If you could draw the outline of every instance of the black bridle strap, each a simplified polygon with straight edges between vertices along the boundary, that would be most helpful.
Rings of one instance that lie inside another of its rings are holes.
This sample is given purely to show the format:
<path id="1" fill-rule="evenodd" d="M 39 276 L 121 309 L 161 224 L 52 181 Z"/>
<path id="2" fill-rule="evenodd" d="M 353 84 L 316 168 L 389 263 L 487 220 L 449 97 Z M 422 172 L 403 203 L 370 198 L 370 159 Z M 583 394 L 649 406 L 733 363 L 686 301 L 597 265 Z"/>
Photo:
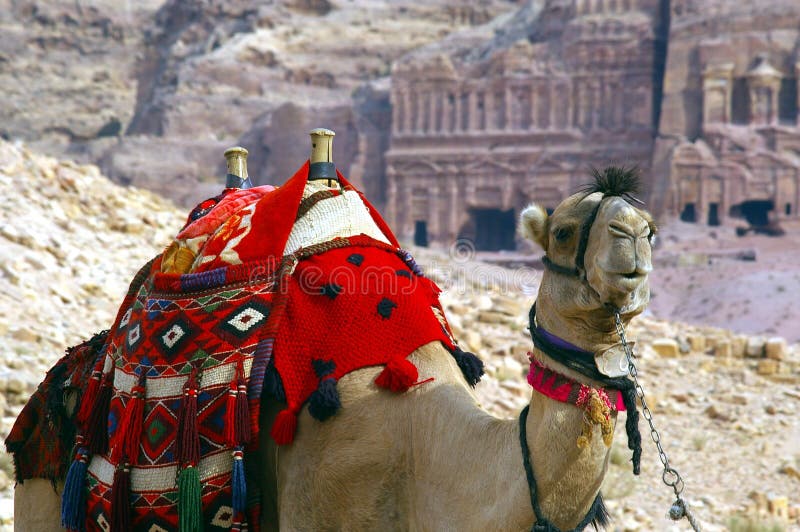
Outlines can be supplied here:
<path id="1" fill-rule="evenodd" d="M 556 273 L 567 276 L 581 278 L 581 272 L 576 268 L 571 268 L 560 265 L 555 263 L 546 255 L 544 255 L 541 260 L 546 268 Z"/>
<path id="2" fill-rule="evenodd" d="M 529 313 L 529 323 L 530 333 L 535 347 L 546 354 L 554 360 L 590 379 L 601 382 L 605 385 L 615 388 L 626 385 L 621 380 L 627 381 L 627 379 L 611 379 L 598 371 L 596 365 L 593 353 L 580 349 L 557 345 L 549 339 L 547 333 L 536 325 L 536 303 L 533 303 Z"/>
<path id="3" fill-rule="evenodd" d="M 575 259 L 575 267 L 570 268 L 553 262 L 546 254 L 543 256 L 542 261 L 546 268 L 556 273 L 572 277 L 583 278 L 582 272 L 585 266 L 585 254 L 588 244 L 591 229 L 595 221 L 600 208 L 604 199 L 609 196 L 604 195 L 593 209 L 590 215 L 581 225 L 581 232 Z M 581 201 L 587 197 L 586 195 Z"/>
<path id="4" fill-rule="evenodd" d="M 529 404 L 520 412 L 519 421 L 520 445 L 521 445 L 523 462 L 527 480 L 531 503 L 536 520 L 531 529 L 531 532 L 563 532 L 543 516 L 538 502 L 537 491 L 537 486 L 531 460 L 529 446 L 527 440 L 526 424 L 529 411 Z M 602 496 L 598 493 L 589 511 L 582 521 L 573 529 L 567 532 L 580 532 L 593 521 L 596 519 L 603 519 L 604 510 Z"/>
<path id="5" fill-rule="evenodd" d="M 589 217 L 583 222 L 581 230 L 581 235 L 576 254 L 575 262 L 576 264 L 576 269 L 580 270 L 584 269 L 585 263 L 584 257 L 588 244 L 591 229 L 595 221 L 603 201 L 608 196 L 604 195 L 593 209 Z"/>

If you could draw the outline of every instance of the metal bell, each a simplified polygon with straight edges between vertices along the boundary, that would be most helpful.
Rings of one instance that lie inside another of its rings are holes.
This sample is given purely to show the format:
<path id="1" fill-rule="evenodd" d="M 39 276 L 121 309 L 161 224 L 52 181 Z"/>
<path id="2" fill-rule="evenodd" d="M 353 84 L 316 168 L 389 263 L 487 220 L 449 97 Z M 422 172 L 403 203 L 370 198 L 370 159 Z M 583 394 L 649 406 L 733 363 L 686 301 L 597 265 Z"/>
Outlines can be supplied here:
<path id="1" fill-rule="evenodd" d="M 675 521 L 678 521 L 686 516 L 686 508 L 684 502 L 678 498 L 671 506 L 668 513 L 669 518 Z"/>

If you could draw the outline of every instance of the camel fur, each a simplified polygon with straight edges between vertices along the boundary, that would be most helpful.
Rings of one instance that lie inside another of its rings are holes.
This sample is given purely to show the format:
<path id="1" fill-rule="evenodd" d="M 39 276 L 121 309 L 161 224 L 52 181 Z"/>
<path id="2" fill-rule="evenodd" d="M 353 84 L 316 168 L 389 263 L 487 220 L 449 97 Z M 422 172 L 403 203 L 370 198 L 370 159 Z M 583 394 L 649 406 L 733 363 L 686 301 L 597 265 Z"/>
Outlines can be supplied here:
<path id="1" fill-rule="evenodd" d="M 261 529 L 290 531 L 361 530 L 493 530 L 528 531 L 535 522 L 520 449 L 518 419 L 498 419 L 487 412 L 479 403 L 450 354 L 438 341 L 418 349 L 408 357 L 419 368 L 419 380 L 434 379 L 399 396 L 374 385 L 380 367 L 361 369 L 344 376 L 338 383 L 342 409 L 326 423 L 313 419 L 304 407 L 293 445 L 277 446 L 269 437 L 262 437 L 256 459 L 262 474 L 258 480 L 265 495 Z M 580 276 L 572 277 L 548 270 L 544 272 L 537 300 L 538 325 L 584 350 L 596 352 L 618 343 L 611 307 L 619 309 L 624 324 L 643 310 L 649 300 L 648 275 L 651 269 L 651 238 L 656 228 L 649 214 L 617 195 L 606 196 L 601 192 L 582 192 L 569 197 L 549 216 L 541 206 L 531 206 L 521 213 L 520 232 L 543 248 L 553 264 L 575 266 L 583 224 L 595 210 Z M 590 433 L 583 432 L 585 411 L 532 391 L 526 430 L 543 515 L 562 530 L 574 528 L 592 507 L 609 464 L 611 434 L 594 423 Z M 26 510 L 15 515 L 17 530 L 58 530 L 59 517 L 51 512 L 56 493 L 47 481 L 28 481 L 16 488 L 15 507 Z M 552 369 L 586 385 L 599 386 L 534 349 L 533 356 Z M 282 406 L 265 399 L 259 424 L 268 428 Z M 610 412 L 611 429 L 616 423 L 616 412 Z M 575 444 L 582 434 L 584 446 Z"/>

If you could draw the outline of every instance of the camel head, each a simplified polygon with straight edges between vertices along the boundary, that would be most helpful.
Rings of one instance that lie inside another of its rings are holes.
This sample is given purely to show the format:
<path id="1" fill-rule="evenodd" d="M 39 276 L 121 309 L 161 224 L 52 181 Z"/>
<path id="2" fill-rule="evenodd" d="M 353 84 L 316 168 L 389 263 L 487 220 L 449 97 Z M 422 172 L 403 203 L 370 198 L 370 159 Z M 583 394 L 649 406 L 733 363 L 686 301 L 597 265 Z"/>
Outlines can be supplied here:
<path id="1" fill-rule="evenodd" d="M 540 286 L 538 302 L 548 306 L 548 312 L 556 312 L 566 319 L 594 321 L 601 316 L 610 316 L 615 309 L 627 320 L 643 311 L 649 300 L 648 275 L 652 268 L 651 257 L 651 246 L 656 227 L 651 216 L 633 204 L 640 203 L 632 196 L 638 191 L 639 181 L 638 170 L 612 166 L 601 170 L 593 170 L 593 182 L 565 200 L 549 215 L 540 205 L 532 204 L 521 212 L 520 231 L 527 238 L 541 246 L 545 252 L 544 262 L 547 267 Z"/>

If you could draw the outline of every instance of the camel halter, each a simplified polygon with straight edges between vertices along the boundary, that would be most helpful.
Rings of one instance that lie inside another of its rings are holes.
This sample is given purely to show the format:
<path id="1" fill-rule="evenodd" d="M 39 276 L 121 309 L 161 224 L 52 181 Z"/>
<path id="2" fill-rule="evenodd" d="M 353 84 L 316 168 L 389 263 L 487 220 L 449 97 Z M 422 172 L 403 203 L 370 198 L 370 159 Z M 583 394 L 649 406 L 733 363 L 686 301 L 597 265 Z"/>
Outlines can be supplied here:
<path id="1" fill-rule="evenodd" d="M 619 312 L 614 310 L 615 325 L 627 359 L 629 373 L 632 379 L 624 378 L 609 378 L 599 372 L 595 366 L 592 353 L 580 349 L 536 326 L 534 302 L 529 315 L 531 335 L 536 348 L 555 360 L 587 377 L 598 381 L 609 387 L 619 389 L 622 393 L 627 411 L 626 426 L 629 447 L 633 452 L 633 462 L 634 474 L 639 474 L 639 460 L 641 453 L 641 438 L 638 428 L 638 411 L 636 405 L 636 397 L 641 401 L 643 414 L 651 429 L 651 437 L 658 450 L 659 458 L 663 466 L 662 481 L 673 490 L 676 498 L 669 510 L 668 515 L 672 520 L 677 521 L 685 517 L 695 532 L 700 532 L 700 527 L 681 494 L 684 488 L 684 481 L 676 469 L 670 466 L 669 460 L 662 446 L 660 435 L 654 425 L 651 412 L 644 397 L 644 391 L 638 380 L 638 374 L 626 336 Z M 526 406 L 519 415 L 519 435 L 523 461 L 532 507 L 536 520 L 530 532 L 562 532 L 555 525 L 543 516 L 538 502 L 536 481 L 531 461 L 526 429 L 529 406 Z M 598 494 L 586 516 L 571 532 L 580 532 L 593 521 L 597 524 L 604 525 L 608 518 L 601 495 Z"/>
<path id="2" fill-rule="evenodd" d="M 588 245 L 589 235 L 603 201 L 610 196 L 605 194 L 593 209 L 588 218 L 582 223 L 581 227 L 580 238 L 576 252 L 575 261 L 575 266 L 571 267 L 564 266 L 553 262 L 546 254 L 542 257 L 542 261 L 546 268 L 556 273 L 567 276 L 577 278 L 587 283 L 585 272 L 585 255 Z"/>

